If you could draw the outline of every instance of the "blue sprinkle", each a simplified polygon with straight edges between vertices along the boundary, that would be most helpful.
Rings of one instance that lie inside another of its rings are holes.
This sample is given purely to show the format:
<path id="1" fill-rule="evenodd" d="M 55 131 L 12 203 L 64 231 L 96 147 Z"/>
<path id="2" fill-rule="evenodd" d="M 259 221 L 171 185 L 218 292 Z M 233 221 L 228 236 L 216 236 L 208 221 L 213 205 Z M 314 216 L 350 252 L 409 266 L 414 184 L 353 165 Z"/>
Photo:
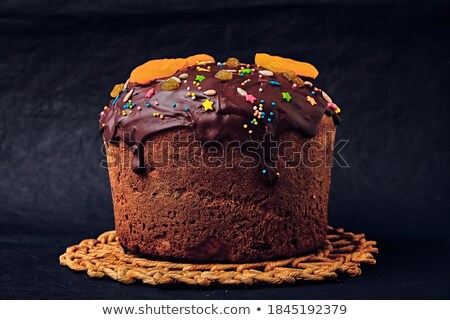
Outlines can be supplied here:
<path id="1" fill-rule="evenodd" d="M 188 109 L 190 108 L 186 107 L 184 109 L 186 112 L 190 110 Z"/>
<path id="2" fill-rule="evenodd" d="M 252 119 L 250 123 L 253 124 L 254 122 Z"/>
<path id="3" fill-rule="evenodd" d="M 136 103 L 132 103 L 133 108 L 135 105 L 136 107 Z"/>
<path id="4" fill-rule="evenodd" d="M 266 117 L 263 115 L 260 117 L 263 119 Z"/>
<path id="5" fill-rule="evenodd" d="M 261 112 L 262 115 L 265 115 L 265 112 Z"/>
<path id="6" fill-rule="evenodd" d="M 281 84 L 279 82 L 275 81 L 271 80 L 273 81 L 269 81 L 269 84 L 276 86 L 279 86 Z"/>
<path id="7" fill-rule="evenodd" d="M 243 77 L 246 75 L 243 73 L 241 73 L 240 76 Z"/>
<path id="8" fill-rule="evenodd" d="M 262 171 L 263 174 L 266 174 L 267 172 L 266 168 L 265 170 L 264 168 Z"/>
<path id="9" fill-rule="evenodd" d="M 277 104 L 274 102 L 272 102 L 271 105 L 274 106 Z"/>
<path id="10" fill-rule="evenodd" d="M 146 103 L 146 107 L 150 107 L 150 103 Z"/>
<path id="11" fill-rule="evenodd" d="M 172 107 L 174 107 L 175 109 L 176 105 L 175 102 L 174 104 L 173 102 Z"/>
<path id="12" fill-rule="evenodd" d="M 268 118 L 267 121 L 270 122 L 271 122 L 271 118 Z"/>
<path id="13" fill-rule="evenodd" d="M 266 101 L 262 99 L 261 101 L 260 99 L 260 103 L 264 103 Z"/>
<path id="14" fill-rule="evenodd" d="M 112 104 L 114 105 L 118 100 L 120 95 L 119 93 L 114 100 Z"/>
<path id="15" fill-rule="evenodd" d="M 272 112 L 268 113 L 272 116 L 275 114 Z"/>
<path id="16" fill-rule="evenodd" d="M 315 95 L 315 91 L 312 91 L 311 94 L 314 95 Z"/>

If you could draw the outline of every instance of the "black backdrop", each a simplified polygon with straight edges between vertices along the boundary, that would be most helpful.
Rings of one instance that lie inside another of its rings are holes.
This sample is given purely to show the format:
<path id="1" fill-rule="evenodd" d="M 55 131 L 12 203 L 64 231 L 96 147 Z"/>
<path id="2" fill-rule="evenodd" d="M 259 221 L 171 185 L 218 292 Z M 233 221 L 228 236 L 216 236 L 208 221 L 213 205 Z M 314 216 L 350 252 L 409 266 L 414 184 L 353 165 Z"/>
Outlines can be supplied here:
<path id="1" fill-rule="evenodd" d="M 449 225 L 450 158 L 449 137 L 450 6 L 443 1 L 412 2 L 402 1 L 307 1 L 198 1 L 194 3 L 178 0 L 160 2 L 140 1 L 23 1 L 0 1 L 0 240 L 2 264 L 0 298 L 270 298 L 434 298 L 449 298 L 449 272 L 441 267 L 449 262 L 449 242 L 446 238 Z M 107 101 L 113 84 L 125 81 L 134 67 L 152 58 L 167 57 L 182 57 L 201 52 L 209 53 L 221 62 L 231 55 L 252 63 L 255 52 L 266 52 L 313 63 L 321 71 L 316 83 L 330 94 L 342 109 L 343 124 L 338 128 L 338 139 L 350 140 L 342 153 L 351 168 L 334 167 L 330 204 L 330 223 L 357 232 L 365 232 L 369 238 L 379 240 L 381 250 L 378 266 L 366 270 L 361 278 L 341 280 L 323 285 L 286 286 L 281 288 L 200 289 L 174 288 L 167 290 L 138 286 L 129 287 L 106 280 L 96 281 L 58 266 L 58 256 L 69 245 L 113 228 L 113 214 L 107 172 L 99 166 L 102 159 L 100 136 L 97 129 L 98 112 Z"/>

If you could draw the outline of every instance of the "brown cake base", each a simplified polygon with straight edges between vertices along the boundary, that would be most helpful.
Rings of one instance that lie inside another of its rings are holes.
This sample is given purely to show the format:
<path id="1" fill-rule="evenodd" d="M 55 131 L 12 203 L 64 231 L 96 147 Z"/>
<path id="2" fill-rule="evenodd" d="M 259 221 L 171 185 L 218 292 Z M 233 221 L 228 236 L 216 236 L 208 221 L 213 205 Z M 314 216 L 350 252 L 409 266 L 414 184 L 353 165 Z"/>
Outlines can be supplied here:
<path id="1" fill-rule="evenodd" d="M 332 146 L 334 142 L 335 126 L 331 118 L 324 116 L 318 134 L 312 138 L 305 138 L 295 132 L 288 132 L 279 137 L 279 142 L 293 142 L 293 148 L 287 148 L 278 157 L 278 171 L 281 175 L 273 188 L 262 183 L 259 167 L 242 167 L 242 161 L 250 162 L 250 157 L 244 155 L 236 148 L 226 151 L 226 160 L 214 166 L 211 156 L 218 156 L 212 150 L 196 147 L 191 131 L 174 129 L 152 137 L 153 148 L 146 146 L 144 155 L 147 171 L 140 176 L 131 170 L 132 153 L 123 141 L 117 144 L 107 143 L 106 148 L 114 208 L 116 231 L 122 246 L 130 252 L 147 255 L 152 258 L 198 262 L 212 261 L 244 262 L 296 256 L 315 249 L 321 245 L 326 237 L 328 202 L 331 173 Z M 198 166 L 199 158 L 208 165 Z M 299 157 L 292 155 L 304 151 Z"/>

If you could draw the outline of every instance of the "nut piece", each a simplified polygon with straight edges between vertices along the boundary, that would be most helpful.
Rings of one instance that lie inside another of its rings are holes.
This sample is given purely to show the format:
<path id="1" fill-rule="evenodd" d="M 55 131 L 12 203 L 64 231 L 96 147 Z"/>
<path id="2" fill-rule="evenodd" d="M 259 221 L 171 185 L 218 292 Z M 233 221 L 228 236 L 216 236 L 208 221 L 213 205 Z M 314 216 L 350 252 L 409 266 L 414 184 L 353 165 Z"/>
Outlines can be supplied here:
<path id="1" fill-rule="evenodd" d="M 322 90 L 322 95 L 326 102 L 331 103 L 333 102 L 331 98 L 326 92 Z"/>
<path id="2" fill-rule="evenodd" d="M 239 87 L 237 87 L 237 91 L 241 96 L 245 96 L 247 93 L 245 90 Z"/>
<path id="3" fill-rule="evenodd" d="M 258 72 L 262 75 L 267 76 L 272 76 L 274 75 L 272 71 L 268 70 L 261 70 Z"/>
<path id="4" fill-rule="evenodd" d="M 207 90 L 202 93 L 205 94 L 207 96 L 213 96 L 217 94 L 217 92 L 215 90 L 211 89 L 209 90 Z"/>

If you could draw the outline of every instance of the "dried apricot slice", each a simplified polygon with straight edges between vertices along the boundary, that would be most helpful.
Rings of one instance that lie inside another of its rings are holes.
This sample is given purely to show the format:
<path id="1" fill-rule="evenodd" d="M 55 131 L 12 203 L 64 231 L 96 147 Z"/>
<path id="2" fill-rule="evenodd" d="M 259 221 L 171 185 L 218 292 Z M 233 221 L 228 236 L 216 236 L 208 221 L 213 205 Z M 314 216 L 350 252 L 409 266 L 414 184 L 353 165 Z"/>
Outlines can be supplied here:
<path id="1" fill-rule="evenodd" d="M 180 58 L 175 59 L 161 59 L 151 60 L 135 68 L 132 72 L 130 76 L 130 82 L 136 83 L 142 85 L 148 84 L 154 80 L 160 78 L 169 77 L 173 75 L 178 71 L 188 67 L 186 59 Z"/>
<path id="2" fill-rule="evenodd" d="M 197 62 L 204 61 L 210 61 L 214 63 L 215 61 L 216 60 L 212 57 L 206 54 L 195 54 L 197 55 L 193 55 L 186 58 L 187 63 L 189 67 L 197 65 Z"/>
<path id="3" fill-rule="evenodd" d="M 319 73 L 317 69 L 311 64 L 277 56 L 272 56 L 268 54 L 262 53 L 257 53 L 255 56 L 255 64 L 259 65 L 274 72 L 292 72 L 299 76 L 301 76 L 315 79 Z"/>

